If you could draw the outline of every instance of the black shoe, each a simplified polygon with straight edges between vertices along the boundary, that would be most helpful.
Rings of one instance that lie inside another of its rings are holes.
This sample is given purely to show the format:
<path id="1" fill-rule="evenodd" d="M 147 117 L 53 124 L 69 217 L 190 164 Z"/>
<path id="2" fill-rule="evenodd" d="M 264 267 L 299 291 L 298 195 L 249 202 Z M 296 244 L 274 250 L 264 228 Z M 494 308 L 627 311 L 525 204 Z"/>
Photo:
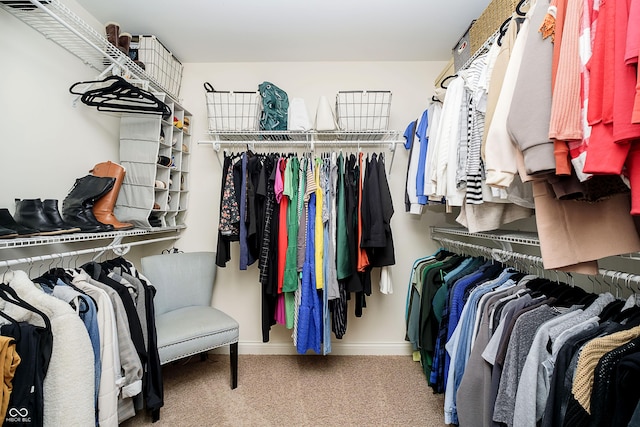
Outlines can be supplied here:
<path id="1" fill-rule="evenodd" d="M 68 233 L 67 231 L 51 223 L 45 213 L 42 201 L 39 199 L 16 199 L 16 207 L 14 215 L 14 220 L 22 226 L 34 229 L 39 230 L 41 235 L 56 235 Z"/>
<path id="2" fill-rule="evenodd" d="M 80 228 L 71 226 L 72 225 L 66 224 L 62 219 L 58 207 L 58 199 L 43 199 L 43 205 L 45 214 L 52 224 L 63 229 L 67 230 L 68 233 L 80 232 L 82 230 Z"/>
<path id="3" fill-rule="evenodd" d="M 18 233 L 14 230 L 10 229 L 0 226 L 0 239 L 5 239 L 14 238 L 18 237 Z"/>
<path id="4" fill-rule="evenodd" d="M 23 226 L 16 222 L 12 216 L 7 208 L 0 208 L 0 226 L 10 230 L 14 230 L 18 235 L 18 237 L 28 237 L 37 235 L 41 234 L 39 230 Z"/>
<path id="5" fill-rule="evenodd" d="M 109 177 L 97 177 L 93 175 L 87 175 L 76 180 L 74 185 L 64 200 L 62 206 L 62 217 L 65 223 L 75 227 L 79 227 L 82 232 L 106 232 L 115 230 L 113 225 L 100 223 L 95 217 L 92 211 L 95 201 L 110 191 L 115 182 L 115 178 Z"/>

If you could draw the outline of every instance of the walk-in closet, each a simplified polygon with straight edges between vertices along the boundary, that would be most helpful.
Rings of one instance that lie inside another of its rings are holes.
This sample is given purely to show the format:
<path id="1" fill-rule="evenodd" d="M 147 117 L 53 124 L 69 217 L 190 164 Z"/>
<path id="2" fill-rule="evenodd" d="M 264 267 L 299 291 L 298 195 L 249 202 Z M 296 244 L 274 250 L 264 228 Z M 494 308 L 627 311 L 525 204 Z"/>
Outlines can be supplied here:
<path id="1" fill-rule="evenodd" d="M 338 1 L 138 2 L 86 0 L 0 0 L 0 116 L 3 120 L 0 207 L 0 356 L 4 369 L 0 417 L 7 426 L 277 425 L 572 426 L 640 426 L 640 148 L 639 0 Z"/>

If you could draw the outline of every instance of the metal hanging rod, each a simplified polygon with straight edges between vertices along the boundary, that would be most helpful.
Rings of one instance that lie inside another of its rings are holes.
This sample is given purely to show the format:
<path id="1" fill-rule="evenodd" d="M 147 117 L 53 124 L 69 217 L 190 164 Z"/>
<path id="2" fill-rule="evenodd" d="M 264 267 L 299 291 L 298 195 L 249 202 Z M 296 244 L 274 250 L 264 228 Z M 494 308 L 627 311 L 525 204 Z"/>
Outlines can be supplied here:
<path id="1" fill-rule="evenodd" d="M 404 142 L 396 131 L 373 131 L 369 132 L 363 131 L 354 132 L 346 131 L 327 132 L 305 131 L 231 131 L 227 132 L 211 132 L 212 140 L 197 141 L 199 145 L 211 145 L 218 157 L 218 161 L 221 166 L 222 164 L 218 154 L 224 147 L 236 150 L 255 150 L 260 148 L 277 149 L 281 151 L 291 147 L 313 151 L 318 147 L 329 148 L 358 147 L 356 149 L 386 146 L 391 153 L 391 159 L 389 163 L 389 172 L 392 168 L 397 144 Z"/>
<path id="2" fill-rule="evenodd" d="M 466 229 L 461 227 L 442 227 L 430 226 L 431 238 L 436 239 L 435 235 L 451 235 L 469 237 L 479 239 L 491 240 L 493 242 L 500 245 L 501 248 L 508 251 L 513 251 L 512 244 L 540 247 L 540 241 L 536 232 L 513 231 L 505 230 L 498 230 L 487 232 L 470 232 Z M 640 260 L 640 253 L 630 253 L 616 256 L 619 258 L 634 260 Z"/>
<path id="3" fill-rule="evenodd" d="M 541 256 L 520 253 L 506 250 L 468 243 L 450 239 L 445 237 L 433 236 L 432 238 L 441 243 L 444 248 L 456 252 L 474 256 L 482 256 L 493 259 L 506 265 L 512 266 L 515 268 L 530 267 L 530 269 L 548 271 L 557 271 L 555 270 L 544 270 Z M 599 269 L 598 274 L 604 278 L 609 278 L 617 287 L 621 282 L 628 283 L 632 282 L 640 286 L 640 275 L 615 270 L 603 269 Z M 519 260 L 523 264 L 518 264 Z"/>
<path id="4" fill-rule="evenodd" d="M 603 269 L 599 269 L 599 275 L 610 278 L 614 281 L 616 285 L 621 281 L 626 283 L 633 282 L 640 285 L 640 275 L 613 270 Z"/>
<path id="5" fill-rule="evenodd" d="M 312 149 L 316 146 L 375 146 L 388 145 L 390 150 L 394 151 L 397 144 L 405 142 L 397 131 L 333 131 L 329 132 L 311 131 L 229 131 L 221 132 L 210 132 L 211 139 L 197 142 L 201 144 L 209 144 L 217 151 L 226 146 L 239 147 L 248 144 L 252 146 L 263 146 L 267 147 L 278 146 L 308 147 Z"/>
<path id="6" fill-rule="evenodd" d="M 108 251 L 114 251 L 119 255 L 123 255 L 127 253 L 131 247 L 135 246 L 151 244 L 166 241 L 174 240 L 178 239 L 178 236 L 170 236 L 168 237 L 164 237 L 127 243 L 119 243 L 111 244 L 106 246 L 59 253 L 13 259 L 0 261 L 0 265 L 9 268 L 15 265 L 28 264 L 50 260 L 72 257 L 89 254 L 94 254 L 98 253 L 100 255 Z"/>
<path id="7" fill-rule="evenodd" d="M 503 249 L 496 248 L 459 241 L 451 239 L 445 237 L 433 236 L 433 239 L 441 243 L 445 248 L 450 249 L 454 252 L 461 252 L 470 255 L 478 255 L 486 257 L 502 263 L 516 267 L 518 266 L 517 262 L 519 261 L 527 263 L 538 268 L 542 266 L 542 258 L 538 256 L 519 253 Z"/>
<path id="8" fill-rule="evenodd" d="M 517 231 L 499 230 L 488 232 L 479 232 L 473 233 L 464 228 L 458 227 L 439 227 L 431 226 L 431 234 L 443 234 L 465 236 L 509 243 L 534 246 L 539 246 L 540 242 L 537 233 Z"/>
<path id="9" fill-rule="evenodd" d="M 220 151 L 224 147 L 228 147 L 237 149 L 263 147 L 274 148 L 299 147 L 308 148 L 312 150 L 317 147 L 374 147 L 387 146 L 390 151 L 395 151 L 396 145 L 402 141 L 357 141 L 353 140 L 309 141 L 277 140 L 269 141 L 198 141 L 199 144 L 207 145 L 211 145 L 215 151 Z"/>

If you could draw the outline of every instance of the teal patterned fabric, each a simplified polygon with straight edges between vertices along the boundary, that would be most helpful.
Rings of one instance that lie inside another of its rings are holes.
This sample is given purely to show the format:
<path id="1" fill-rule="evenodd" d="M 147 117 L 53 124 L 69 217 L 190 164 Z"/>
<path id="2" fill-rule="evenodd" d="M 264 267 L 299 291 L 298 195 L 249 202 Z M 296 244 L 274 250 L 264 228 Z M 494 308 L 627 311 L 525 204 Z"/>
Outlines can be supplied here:
<path id="1" fill-rule="evenodd" d="M 259 85 L 259 91 L 262 98 L 262 112 L 260 122 L 260 129 L 267 131 L 283 131 L 287 130 L 287 119 L 289 103 L 287 93 L 273 84 L 266 81 Z"/>

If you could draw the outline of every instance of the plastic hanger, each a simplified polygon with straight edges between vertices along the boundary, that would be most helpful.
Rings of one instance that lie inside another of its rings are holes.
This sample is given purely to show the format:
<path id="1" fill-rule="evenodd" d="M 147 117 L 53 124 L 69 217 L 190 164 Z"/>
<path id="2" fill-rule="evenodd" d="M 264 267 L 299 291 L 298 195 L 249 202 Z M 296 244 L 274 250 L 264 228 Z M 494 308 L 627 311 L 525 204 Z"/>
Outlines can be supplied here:
<path id="1" fill-rule="evenodd" d="M 121 257 L 117 257 L 110 260 L 107 260 L 101 263 L 102 266 L 108 270 L 112 270 L 113 268 L 118 267 L 122 268 L 126 273 L 131 275 L 131 271 L 129 263 L 127 260 Z"/>
<path id="2" fill-rule="evenodd" d="M 59 280 L 82 295 L 82 297 L 90 298 L 97 307 L 96 300 L 81 289 L 75 286 L 72 282 L 73 278 L 69 271 L 63 268 L 53 268 L 42 275 L 32 280 L 34 283 L 38 283 L 51 289 L 55 287 Z M 79 311 L 84 314 L 88 309 Z"/>
<path id="3" fill-rule="evenodd" d="M 502 46 L 502 39 L 506 33 L 508 29 L 508 25 L 511 21 L 512 17 L 508 17 L 501 25 L 499 28 L 499 34 L 497 39 L 496 42 L 498 46 Z"/>
<path id="4" fill-rule="evenodd" d="M 129 112 L 147 114 L 161 114 L 164 119 L 170 118 L 172 113 L 168 105 L 163 102 L 150 92 L 137 87 L 119 76 L 110 76 L 102 80 L 77 82 L 72 85 L 69 89 L 70 93 L 81 96 L 81 101 L 87 105 L 96 107 L 99 111 L 122 112 Z M 84 91 L 76 91 L 77 87 L 89 84 L 100 84 L 100 87 L 95 88 Z"/>
<path id="5" fill-rule="evenodd" d="M 51 331 L 51 325 L 50 320 L 47 315 L 24 300 L 20 297 L 15 290 L 8 285 L 4 283 L 0 283 L 0 297 L 6 301 L 38 314 L 43 320 L 47 329 Z"/>
<path id="6" fill-rule="evenodd" d="M 53 288 L 58 280 L 62 280 L 66 284 L 71 284 L 72 277 L 62 268 L 52 268 L 40 276 L 36 278 L 32 279 L 32 281 L 48 287 Z"/>
<path id="7" fill-rule="evenodd" d="M 520 0 L 516 7 L 515 11 L 518 15 L 523 17 L 526 16 L 526 12 L 522 11 L 522 6 L 523 6 L 529 1 L 527 0 Z"/>
<path id="8" fill-rule="evenodd" d="M 13 338 L 17 341 L 20 341 L 21 337 L 21 329 L 18 327 L 19 323 L 18 321 L 7 314 L 0 310 L 0 317 L 4 318 L 5 319 L 15 326 L 16 336 L 11 338 Z"/>
<path id="9" fill-rule="evenodd" d="M 113 92 L 101 92 L 82 95 L 81 98 L 82 102 L 90 106 L 95 106 L 99 111 L 112 112 L 125 112 L 147 114 L 161 114 L 165 120 L 171 118 L 171 111 L 168 106 L 160 101 L 153 95 L 147 92 L 142 92 L 136 88 L 122 88 Z"/>
<path id="10" fill-rule="evenodd" d="M 440 87 L 444 89 L 446 89 L 449 87 L 444 85 L 447 80 L 452 79 L 458 77 L 457 73 L 452 75 L 449 75 L 444 78 L 440 83 Z"/>

